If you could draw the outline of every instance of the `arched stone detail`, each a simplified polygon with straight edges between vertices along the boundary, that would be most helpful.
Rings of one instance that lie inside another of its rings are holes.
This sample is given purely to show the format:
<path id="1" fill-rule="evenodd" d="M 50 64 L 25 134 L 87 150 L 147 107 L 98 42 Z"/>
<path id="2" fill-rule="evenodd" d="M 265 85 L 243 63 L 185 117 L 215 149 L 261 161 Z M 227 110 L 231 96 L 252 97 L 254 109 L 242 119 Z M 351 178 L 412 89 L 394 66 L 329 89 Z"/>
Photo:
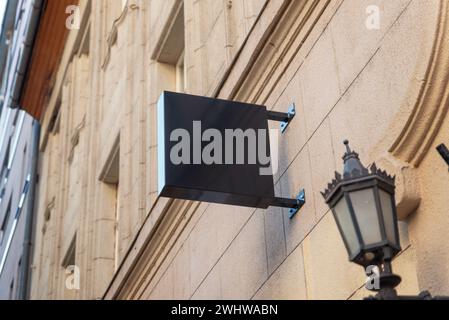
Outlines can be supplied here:
<path id="1" fill-rule="evenodd" d="M 405 125 L 400 134 L 390 148 L 389 151 L 395 157 L 416 167 L 419 165 L 430 147 L 435 137 L 448 110 L 449 86 L 449 32 L 448 15 L 449 5 L 447 1 L 441 0 L 440 7 L 439 19 L 437 27 L 435 41 L 425 77 L 416 103 Z"/>
<path id="2" fill-rule="evenodd" d="M 439 12 L 435 30 L 434 41 L 432 49 L 420 90 L 415 103 L 409 114 L 409 116 L 399 134 L 389 148 L 387 153 L 380 157 L 377 162 L 382 167 L 391 173 L 396 175 L 396 197 L 399 219 L 404 219 L 417 208 L 420 202 L 419 182 L 416 170 L 431 146 L 448 111 L 449 105 L 449 41 L 449 25 L 448 21 L 449 5 L 447 1 L 441 0 L 439 4 Z"/>

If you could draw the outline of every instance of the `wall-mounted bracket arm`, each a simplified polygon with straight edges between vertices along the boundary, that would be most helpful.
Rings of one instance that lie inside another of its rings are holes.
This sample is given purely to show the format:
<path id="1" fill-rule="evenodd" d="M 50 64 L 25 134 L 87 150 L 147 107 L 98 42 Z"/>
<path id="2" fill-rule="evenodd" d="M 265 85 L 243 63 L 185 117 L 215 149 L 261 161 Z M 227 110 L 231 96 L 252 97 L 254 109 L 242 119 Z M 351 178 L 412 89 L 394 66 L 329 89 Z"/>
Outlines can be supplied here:
<path id="1" fill-rule="evenodd" d="M 274 111 L 268 111 L 268 120 L 276 121 L 281 122 L 281 132 L 283 133 L 286 129 L 291 121 L 294 117 L 296 113 L 295 106 L 294 102 L 293 104 L 289 106 L 289 110 L 286 113 Z"/>
<path id="2" fill-rule="evenodd" d="M 285 198 L 275 197 L 271 205 L 272 206 L 278 207 L 289 208 L 289 217 L 290 219 L 294 217 L 295 215 L 301 208 L 305 203 L 305 192 L 306 191 L 302 190 L 295 199 Z"/>

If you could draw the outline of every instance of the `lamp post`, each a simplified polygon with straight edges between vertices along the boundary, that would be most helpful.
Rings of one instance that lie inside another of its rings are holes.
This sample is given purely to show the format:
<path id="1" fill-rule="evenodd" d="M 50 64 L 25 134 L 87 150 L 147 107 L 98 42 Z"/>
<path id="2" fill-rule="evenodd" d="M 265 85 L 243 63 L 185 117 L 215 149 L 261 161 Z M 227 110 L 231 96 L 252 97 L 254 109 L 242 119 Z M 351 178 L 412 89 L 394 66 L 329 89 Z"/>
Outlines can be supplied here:
<path id="1" fill-rule="evenodd" d="M 389 175 L 372 164 L 369 169 L 363 166 L 357 153 L 349 148 L 349 142 L 345 140 L 346 151 L 343 157 L 344 165 L 343 174 L 335 173 L 335 177 L 328 185 L 326 189 L 322 194 L 331 209 L 349 256 L 349 260 L 364 267 L 375 266 L 379 267 L 378 284 L 377 288 L 366 288 L 377 292 L 377 296 L 368 299 L 390 300 L 407 299 L 433 299 L 428 292 L 424 292 L 417 296 L 398 296 L 395 287 L 401 282 L 401 278 L 393 273 L 391 260 L 401 251 L 395 201 L 395 178 Z"/>

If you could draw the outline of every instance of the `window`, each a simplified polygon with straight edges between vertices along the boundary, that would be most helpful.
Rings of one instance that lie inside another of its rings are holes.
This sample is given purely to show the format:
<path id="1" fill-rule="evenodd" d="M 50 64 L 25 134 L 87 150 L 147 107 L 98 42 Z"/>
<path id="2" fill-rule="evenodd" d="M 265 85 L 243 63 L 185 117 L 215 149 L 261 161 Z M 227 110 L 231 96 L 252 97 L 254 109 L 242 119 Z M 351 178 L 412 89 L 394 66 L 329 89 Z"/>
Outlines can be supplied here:
<path id="1" fill-rule="evenodd" d="M 75 234 L 66 253 L 62 262 L 62 266 L 63 268 L 67 268 L 70 266 L 75 266 L 76 262 L 76 234 Z"/>
<path id="2" fill-rule="evenodd" d="M 11 212 L 11 201 L 12 199 L 10 198 L 3 220 L 0 231 L 0 246 L 2 246 L 5 238 L 9 220 Z"/>
<path id="3" fill-rule="evenodd" d="M 119 191 L 120 163 L 120 136 L 118 136 L 110 153 L 100 176 L 100 180 L 105 183 L 104 188 L 104 201 L 107 202 L 107 208 L 115 215 L 110 219 L 114 219 L 114 259 L 114 269 L 117 270 L 119 261 L 120 247 L 119 248 L 120 234 L 119 224 L 120 214 Z"/>
<path id="4" fill-rule="evenodd" d="M 167 22 L 167 32 L 161 34 L 160 45 L 156 47 L 152 54 L 152 58 L 157 61 L 168 65 L 173 69 L 175 81 L 173 84 L 177 92 L 186 92 L 186 67 L 184 50 L 185 52 L 185 39 L 184 16 L 184 8 L 183 3 L 181 0 L 178 6 L 174 8 L 173 19 Z"/>

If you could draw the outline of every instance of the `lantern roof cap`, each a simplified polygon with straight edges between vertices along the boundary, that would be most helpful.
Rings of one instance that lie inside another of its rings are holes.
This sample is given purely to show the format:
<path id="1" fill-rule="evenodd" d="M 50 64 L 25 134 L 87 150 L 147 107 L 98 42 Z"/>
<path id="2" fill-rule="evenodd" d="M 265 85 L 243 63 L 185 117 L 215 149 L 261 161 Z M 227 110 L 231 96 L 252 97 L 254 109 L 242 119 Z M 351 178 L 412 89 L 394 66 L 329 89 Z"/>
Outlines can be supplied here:
<path id="1" fill-rule="evenodd" d="M 343 157 L 344 163 L 343 177 L 345 178 L 349 178 L 353 176 L 359 176 L 363 174 L 365 175 L 368 174 L 368 170 L 361 162 L 359 158 L 359 154 L 351 149 L 349 145 L 349 141 L 348 140 L 344 140 L 343 144 L 344 143 L 346 147 L 346 151 Z"/>
<path id="2" fill-rule="evenodd" d="M 364 166 L 360 160 L 358 153 L 354 151 L 350 148 L 348 139 L 343 141 L 346 147 L 346 151 L 342 159 L 343 159 L 344 163 L 343 176 L 339 173 L 335 171 L 335 178 L 328 184 L 326 189 L 321 193 L 326 200 L 326 202 L 330 200 L 332 194 L 343 184 L 349 183 L 353 180 L 358 180 L 365 178 L 370 179 L 376 178 L 380 179 L 393 186 L 394 186 L 395 182 L 395 177 L 390 175 L 385 171 L 378 168 L 376 164 L 374 163 L 368 168 Z"/>

